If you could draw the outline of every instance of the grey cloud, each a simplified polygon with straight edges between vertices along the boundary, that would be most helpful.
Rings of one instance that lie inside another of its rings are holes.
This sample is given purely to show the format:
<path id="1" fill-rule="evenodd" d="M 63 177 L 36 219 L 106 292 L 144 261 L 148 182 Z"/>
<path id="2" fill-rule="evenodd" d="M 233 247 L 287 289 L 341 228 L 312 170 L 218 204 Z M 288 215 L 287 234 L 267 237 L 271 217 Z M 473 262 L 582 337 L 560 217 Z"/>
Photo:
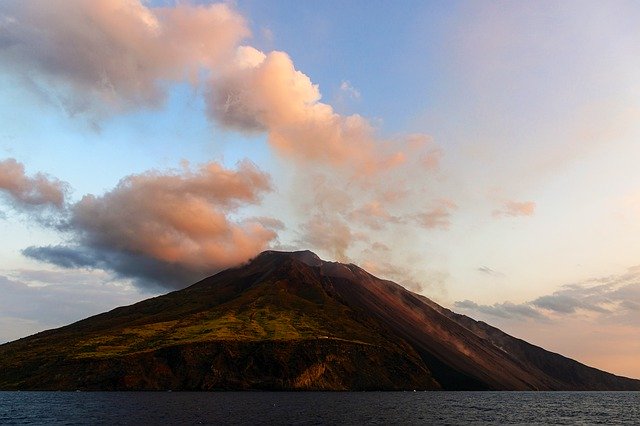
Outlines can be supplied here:
<path id="1" fill-rule="evenodd" d="M 584 297 L 581 299 L 565 293 L 561 291 L 550 295 L 540 297 L 531 302 L 534 305 L 543 309 L 559 313 L 568 314 L 574 313 L 578 309 L 582 309 L 602 313 L 608 313 L 608 310 L 597 304 L 587 302 L 588 297 Z M 606 300 L 601 300 L 600 303 L 606 302 Z M 571 292 L 579 293 L 575 290 Z"/>
<path id="2" fill-rule="evenodd" d="M 31 246 L 26 248 L 21 251 L 24 256 L 49 263 L 65 268 L 93 268 L 98 267 L 99 262 L 96 261 L 95 257 L 88 253 L 83 252 L 81 248 L 59 245 L 55 246 L 41 246 L 43 247 Z"/>
<path id="3" fill-rule="evenodd" d="M 625 320 L 632 313 L 640 311 L 640 271 L 631 270 L 625 274 L 602 277 L 591 279 L 584 282 L 565 285 L 552 294 L 539 297 L 531 301 L 519 304 L 509 302 L 499 303 L 492 305 L 481 305 L 468 300 L 455 302 L 455 307 L 503 318 L 518 318 L 527 317 L 543 319 L 550 318 L 550 314 L 563 316 L 572 315 L 580 311 L 593 313 L 614 320 Z"/>
<path id="4" fill-rule="evenodd" d="M 195 282 L 218 271 L 219 267 L 214 266 L 208 271 L 195 268 L 190 268 L 178 263 L 173 264 L 165 262 L 143 255 L 124 251 L 110 250 L 104 247 L 76 246 L 59 246 L 29 247 L 21 251 L 24 255 L 30 258 L 64 268 L 76 268 L 99 269 L 113 272 L 118 278 L 132 280 L 138 287 L 157 291 L 163 288 L 180 288 Z"/>
<path id="5" fill-rule="evenodd" d="M 104 271 L 81 269 L 65 269 L 61 270 L 41 269 L 16 269 L 14 270 L 6 271 L 6 275 L 17 281 L 30 285 L 43 285 L 64 283 L 66 285 L 82 285 L 88 281 L 99 283 L 110 283 L 114 281 L 113 275 Z"/>
<path id="6" fill-rule="evenodd" d="M 636 311 L 640 312 L 640 303 L 636 301 L 627 300 L 623 300 L 620 305 L 627 309 L 632 311 Z"/>
<path id="7" fill-rule="evenodd" d="M 614 299 L 633 301 L 640 303 L 640 282 L 636 282 L 625 285 L 612 291 L 609 296 Z"/>
<path id="8" fill-rule="evenodd" d="M 575 309 L 580 307 L 580 303 L 575 299 L 566 295 L 557 294 L 555 295 L 549 295 L 540 297 L 532 302 L 535 306 L 555 312 L 567 314 L 573 313 L 577 310 Z"/>
<path id="9" fill-rule="evenodd" d="M 0 275 L 0 339 L 0 343 L 40 331 L 70 323 L 115 307 L 134 303 L 148 296 L 136 291 L 131 287 L 106 280 L 104 274 L 86 271 L 65 271 L 66 280 L 60 280 L 59 271 L 49 271 L 50 276 L 44 271 L 39 271 L 37 279 L 31 276 L 31 281 L 37 282 L 37 286 L 31 286 L 21 280 Z M 6 323 L 11 327 L 2 327 Z"/>
<path id="10" fill-rule="evenodd" d="M 455 302 L 454 306 L 461 309 L 479 312 L 496 317 L 505 318 L 531 318 L 541 320 L 545 318 L 541 313 L 527 304 L 515 304 L 510 302 L 498 303 L 491 305 L 480 305 L 469 300 Z"/>

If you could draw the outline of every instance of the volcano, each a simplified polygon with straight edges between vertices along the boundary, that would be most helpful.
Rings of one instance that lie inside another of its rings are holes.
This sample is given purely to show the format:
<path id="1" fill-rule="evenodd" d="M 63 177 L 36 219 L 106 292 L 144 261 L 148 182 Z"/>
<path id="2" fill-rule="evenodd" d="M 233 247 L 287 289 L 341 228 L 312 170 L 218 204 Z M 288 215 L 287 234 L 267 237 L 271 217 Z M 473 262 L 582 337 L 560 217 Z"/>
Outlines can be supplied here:
<path id="1" fill-rule="evenodd" d="M 106 312 L 57 329 L 46 331 L 0 346 L 0 389 L 9 390 L 468 390 L 640 390 L 640 381 L 617 376 L 585 365 L 513 337 L 487 324 L 453 312 L 393 282 L 377 278 L 355 265 L 324 261 L 310 251 L 288 252 L 266 251 L 242 266 L 226 270 L 181 290 Z"/>

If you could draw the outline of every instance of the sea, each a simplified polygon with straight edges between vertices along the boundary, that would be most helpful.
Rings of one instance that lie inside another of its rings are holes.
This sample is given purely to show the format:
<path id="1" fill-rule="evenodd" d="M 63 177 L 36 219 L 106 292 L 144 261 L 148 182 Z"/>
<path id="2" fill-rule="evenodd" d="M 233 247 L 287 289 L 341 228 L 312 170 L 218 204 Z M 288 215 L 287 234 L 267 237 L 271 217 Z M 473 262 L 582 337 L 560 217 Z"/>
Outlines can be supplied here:
<path id="1" fill-rule="evenodd" d="M 544 424 L 573 425 L 619 424 L 640 425 L 640 392 L 0 392 L 0 425 L 82 425 L 209 424 L 214 425 L 237 424 L 293 424 L 312 425 L 337 424 L 360 425 L 368 424 L 397 425 L 421 424 L 426 425 Z"/>

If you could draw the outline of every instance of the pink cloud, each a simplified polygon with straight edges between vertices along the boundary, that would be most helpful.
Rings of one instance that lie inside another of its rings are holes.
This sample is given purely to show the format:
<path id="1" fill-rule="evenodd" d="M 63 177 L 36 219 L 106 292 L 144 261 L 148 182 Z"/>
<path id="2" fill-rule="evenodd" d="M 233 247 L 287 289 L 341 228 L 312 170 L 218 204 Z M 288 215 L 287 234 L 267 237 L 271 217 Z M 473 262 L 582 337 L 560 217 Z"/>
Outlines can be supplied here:
<path id="1" fill-rule="evenodd" d="M 238 164 L 237 170 L 227 169 L 214 162 L 204 164 L 195 170 L 186 167 L 177 171 L 152 171 L 123 178 L 114 189 L 100 196 L 86 195 L 78 202 L 69 206 L 68 217 L 63 218 L 63 226 L 58 228 L 69 233 L 69 245 L 26 248 L 23 252 L 27 256 L 68 268 L 81 267 L 109 270 L 121 276 L 135 279 L 142 285 L 160 285 L 171 288 L 182 287 L 224 268 L 242 263 L 269 247 L 277 238 L 277 231 L 283 227 L 282 222 L 269 217 L 241 218 L 241 208 L 258 204 L 265 193 L 271 191 L 271 178 L 247 161 Z"/>
<path id="2" fill-rule="evenodd" d="M 457 209 L 457 205 L 451 200 L 444 199 L 438 201 L 436 206 L 424 212 L 417 214 L 414 219 L 421 226 L 428 229 L 443 229 L 445 230 L 449 228 L 451 224 L 451 216 L 453 211 Z"/>
<path id="3" fill-rule="evenodd" d="M 165 97 L 164 81 L 196 80 L 201 68 L 210 68 L 222 62 L 249 33 L 244 18 L 226 4 L 198 6 L 179 1 L 175 7 L 149 8 L 140 0 L 69 0 L 54 2 L 44 0 L 10 1 L 0 3 L 0 19 L 3 23 L 3 30 L 0 36 L 0 62 L 4 68 L 19 76 L 33 76 L 38 85 L 59 91 L 68 111 L 72 113 L 90 110 L 103 113 L 115 110 L 159 105 Z"/>
<path id="4" fill-rule="evenodd" d="M 500 217 L 507 216 L 511 217 L 530 216 L 534 214 L 536 207 L 536 203 L 532 201 L 526 201 L 522 202 L 514 201 L 506 201 L 501 209 L 497 209 L 492 212 L 493 217 Z"/>
<path id="5" fill-rule="evenodd" d="M 11 158 L 0 162 L 0 193 L 4 192 L 7 195 L 14 206 L 19 209 L 26 209 L 40 207 L 52 207 L 56 209 L 61 209 L 64 207 L 65 197 L 68 190 L 67 184 L 56 179 L 41 173 L 37 173 L 32 177 L 26 176 L 24 165 Z"/>
<path id="6" fill-rule="evenodd" d="M 337 166 L 347 166 L 357 173 L 371 174 L 380 169 L 391 168 L 403 161 L 402 154 L 395 152 L 384 152 L 381 142 L 375 135 L 375 130 L 368 120 L 356 114 L 346 116 L 336 113 L 330 105 L 320 102 L 321 97 L 319 89 L 305 74 L 297 70 L 289 56 L 283 52 L 274 51 L 266 54 L 253 48 L 244 46 L 239 48 L 235 60 L 224 74 L 211 81 L 211 94 L 207 99 L 209 115 L 227 127 L 245 131 L 267 131 L 270 144 L 281 154 L 302 163 L 315 162 Z"/>
<path id="7" fill-rule="evenodd" d="M 148 256 L 163 262 L 176 263 L 192 268 L 216 268 L 237 264 L 260 252 L 276 237 L 275 232 L 258 221 L 236 222 L 230 220 L 228 214 L 241 206 L 258 202 L 260 195 L 271 188 L 268 175 L 261 172 L 251 163 L 240 163 L 237 171 L 226 169 L 216 163 L 204 164 L 198 171 L 185 170 L 181 173 L 168 173 L 150 172 L 123 178 L 115 189 L 101 196 L 86 195 L 71 208 L 72 214 L 71 225 L 81 233 L 81 240 L 92 246 L 103 246 Z"/>

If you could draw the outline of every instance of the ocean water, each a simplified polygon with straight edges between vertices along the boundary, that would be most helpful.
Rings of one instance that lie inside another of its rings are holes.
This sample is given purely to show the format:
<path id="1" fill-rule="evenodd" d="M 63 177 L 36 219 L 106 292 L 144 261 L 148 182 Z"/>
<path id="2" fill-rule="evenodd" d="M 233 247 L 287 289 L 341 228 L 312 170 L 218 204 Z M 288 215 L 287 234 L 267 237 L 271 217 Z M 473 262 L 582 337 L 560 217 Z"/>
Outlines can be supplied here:
<path id="1" fill-rule="evenodd" d="M 0 424 L 53 424 L 64 425 L 87 424 L 253 424 L 439 424 L 464 425 L 483 424 L 619 424 L 640 425 L 640 392 L 297 392 L 62 392 L 0 392 Z"/>

